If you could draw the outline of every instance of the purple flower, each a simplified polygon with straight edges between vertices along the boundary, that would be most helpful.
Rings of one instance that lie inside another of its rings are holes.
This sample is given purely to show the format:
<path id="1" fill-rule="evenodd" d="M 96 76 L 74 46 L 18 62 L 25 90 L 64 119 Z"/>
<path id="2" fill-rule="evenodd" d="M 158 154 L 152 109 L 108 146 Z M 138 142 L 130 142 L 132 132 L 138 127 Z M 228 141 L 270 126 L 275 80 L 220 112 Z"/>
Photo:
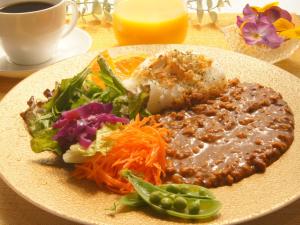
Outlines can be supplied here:
<path id="1" fill-rule="evenodd" d="M 277 6 L 272 6 L 272 7 L 268 9 L 264 12 L 263 11 L 261 15 L 267 17 L 269 22 L 272 23 L 273 23 L 277 20 L 281 18 L 283 18 L 291 22 L 292 22 L 292 17 L 288 11 L 284 10 Z"/>
<path id="2" fill-rule="evenodd" d="M 260 44 L 268 46 L 271 48 L 275 48 L 279 47 L 284 40 L 278 35 L 274 26 L 270 23 L 266 17 L 261 17 L 256 23 L 254 22 L 249 22 L 245 23 L 243 27 L 241 29 L 243 38 L 247 44 L 252 45 Z"/>
<path id="3" fill-rule="evenodd" d="M 247 44 L 252 45 L 263 45 L 267 46 L 271 48 L 275 48 L 280 47 L 281 43 L 285 40 L 277 34 L 277 30 L 281 32 L 282 27 L 293 27 L 292 21 L 292 17 L 288 11 L 284 10 L 277 6 L 278 3 L 274 2 L 276 3 L 271 3 L 263 7 L 252 7 L 248 4 L 244 7 L 243 12 L 243 17 L 238 16 L 236 23 L 241 30 L 241 34 Z M 290 26 L 285 26 L 288 24 Z M 285 24 L 281 23 L 285 22 Z"/>
<path id="4" fill-rule="evenodd" d="M 256 22 L 258 18 L 258 14 L 257 11 L 252 8 L 251 8 L 249 4 L 248 4 L 244 7 L 243 12 L 243 17 L 237 16 L 237 26 L 240 27 L 241 27 L 241 25 L 245 22 Z"/>

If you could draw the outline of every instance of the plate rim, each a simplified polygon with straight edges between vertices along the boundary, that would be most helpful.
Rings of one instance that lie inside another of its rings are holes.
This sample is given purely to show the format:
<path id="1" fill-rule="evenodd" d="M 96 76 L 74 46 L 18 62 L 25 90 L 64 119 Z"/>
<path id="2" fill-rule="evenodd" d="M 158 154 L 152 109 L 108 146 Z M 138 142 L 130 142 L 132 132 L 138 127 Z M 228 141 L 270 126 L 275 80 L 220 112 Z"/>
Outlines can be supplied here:
<path id="1" fill-rule="evenodd" d="M 97 223 L 90 223 L 86 221 L 54 210 L 43 205 L 37 201 L 32 199 L 25 194 L 20 190 L 12 184 L 9 181 L 2 172 L 0 169 L 0 177 L 8 187 L 12 190 L 22 198 L 28 202 L 50 214 L 54 215 L 69 221 L 78 223 L 82 224 L 93 225 Z M 300 189 L 299 192 L 290 197 L 271 208 L 260 213 L 252 214 L 250 216 L 237 219 L 234 219 L 230 221 L 224 221 L 223 225 L 230 224 L 235 224 L 244 223 L 267 215 L 275 212 L 287 206 L 300 199 Z M 167 46 L 176 48 L 176 46 L 182 47 L 185 46 L 189 48 L 201 48 L 214 50 L 221 51 L 227 53 L 240 55 L 245 58 L 250 58 L 252 61 L 255 60 L 261 64 L 264 64 L 270 67 L 275 67 L 279 71 L 288 74 L 296 80 L 300 79 L 293 74 L 275 65 L 253 57 L 236 52 L 220 48 L 200 45 L 176 44 L 167 44 Z M 50 67 L 55 67 L 59 63 L 78 57 L 82 57 L 90 54 L 95 56 L 100 50 L 96 51 L 88 52 L 67 58 L 45 67 L 35 72 L 30 76 L 27 77 L 20 82 L 16 85 L 4 96 L 0 102 L 0 107 L 2 106 L 4 101 L 10 93 L 16 89 L 26 80 L 30 80 L 37 73 Z M 148 47 L 155 47 L 166 46 L 166 44 L 152 44 L 148 45 L 140 45 L 120 46 L 116 46 L 108 49 L 132 48 L 139 47 L 137 48 Z"/>

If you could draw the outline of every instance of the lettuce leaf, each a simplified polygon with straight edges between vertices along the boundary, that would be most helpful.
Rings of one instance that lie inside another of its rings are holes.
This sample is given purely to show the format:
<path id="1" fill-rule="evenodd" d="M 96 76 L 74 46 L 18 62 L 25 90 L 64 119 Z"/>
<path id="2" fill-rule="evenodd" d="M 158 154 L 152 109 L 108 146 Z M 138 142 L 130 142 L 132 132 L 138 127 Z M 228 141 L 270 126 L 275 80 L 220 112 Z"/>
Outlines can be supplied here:
<path id="1" fill-rule="evenodd" d="M 112 145 L 112 143 L 106 140 L 105 141 L 105 137 L 109 136 L 112 132 L 118 129 L 119 129 L 120 124 L 117 124 L 113 126 L 111 125 L 103 126 L 99 131 L 98 129 L 96 136 L 96 140 L 90 145 L 88 149 L 83 148 L 80 144 L 75 144 L 69 147 L 71 148 L 63 154 L 63 160 L 67 163 L 81 163 L 85 161 L 89 158 L 93 156 L 98 152 L 99 152 L 104 155 L 111 149 Z"/>
<path id="2" fill-rule="evenodd" d="M 32 150 L 36 153 L 39 153 L 45 151 L 51 151 L 59 155 L 63 154 L 58 144 L 59 143 L 54 140 L 53 141 L 53 137 L 56 133 L 56 131 L 55 130 L 51 128 L 46 128 L 48 129 L 39 130 L 41 131 L 36 132 L 31 140 L 31 146 Z"/>
<path id="3" fill-rule="evenodd" d="M 101 69 L 100 73 L 100 77 L 104 82 L 107 87 L 105 91 L 100 94 L 98 98 L 100 101 L 105 103 L 109 102 L 113 104 L 113 113 L 118 116 L 127 116 L 131 119 L 134 119 L 138 113 L 144 116 L 151 115 L 146 109 L 149 98 L 150 88 L 149 86 L 143 86 L 139 94 L 134 94 L 126 89 L 123 85 L 115 76 L 102 57 L 98 57 L 98 63 Z"/>
<path id="4" fill-rule="evenodd" d="M 90 73 L 90 70 L 88 66 L 86 69 L 85 69 L 74 77 L 69 79 L 66 79 L 62 80 L 61 84 L 57 85 L 55 93 L 53 97 L 43 106 L 48 112 L 52 112 L 53 116 L 58 116 L 62 112 L 70 109 L 73 103 L 79 99 L 81 95 L 81 91 L 80 90 L 86 78 Z"/>

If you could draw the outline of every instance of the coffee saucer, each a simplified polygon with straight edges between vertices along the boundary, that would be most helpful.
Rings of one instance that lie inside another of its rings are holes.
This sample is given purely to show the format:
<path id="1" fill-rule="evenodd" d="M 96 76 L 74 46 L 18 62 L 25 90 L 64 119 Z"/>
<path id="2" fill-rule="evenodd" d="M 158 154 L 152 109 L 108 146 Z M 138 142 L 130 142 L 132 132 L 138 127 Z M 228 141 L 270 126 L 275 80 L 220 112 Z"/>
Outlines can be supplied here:
<path id="1" fill-rule="evenodd" d="M 92 44 L 92 40 L 89 34 L 83 30 L 79 28 L 75 28 L 71 33 L 64 38 L 60 40 L 57 50 L 55 54 L 52 59 L 44 63 L 37 65 L 30 66 L 18 65 L 13 63 L 9 61 L 1 45 L 0 46 L 0 77 L 22 78 L 27 76 L 36 71 L 42 68 L 50 65 L 67 58 L 77 55 L 85 53 L 89 50 Z"/>

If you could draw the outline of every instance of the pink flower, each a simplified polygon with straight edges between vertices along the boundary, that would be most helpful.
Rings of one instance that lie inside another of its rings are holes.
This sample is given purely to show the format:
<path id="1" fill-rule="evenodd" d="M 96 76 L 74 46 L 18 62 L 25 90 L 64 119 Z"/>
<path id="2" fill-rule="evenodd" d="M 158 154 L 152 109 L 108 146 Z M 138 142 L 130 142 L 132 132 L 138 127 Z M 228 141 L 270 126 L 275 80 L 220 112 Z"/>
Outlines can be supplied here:
<path id="1" fill-rule="evenodd" d="M 240 27 L 241 27 L 242 24 L 247 21 L 248 22 L 256 22 L 256 21 L 258 18 L 258 13 L 253 8 L 252 9 L 248 3 L 244 8 L 243 11 L 243 16 L 244 14 L 243 18 L 239 16 L 237 16 L 237 26 Z"/>
<path id="2" fill-rule="evenodd" d="M 250 45 L 255 45 L 259 44 L 268 46 L 271 48 L 275 48 L 279 47 L 284 40 L 278 35 L 274 26 L 269 22 L 267 17 L 262 17 L 256 22 L 246 22 L 242 28 L 241 27 L 242 35 L 246 43 Z"/>
<path id="3" fill-rule="evenodd" d="M 263 14 L 260 15 L 267 17 L 270 23 L 274 23 L 277 20 L 281 18 L 287 19 L 288 21 L 292 22 L 292 17 L 288 11 L 284 10 L 277 6 L 272 6 L 272 7 L 261 13 Z"/>
<path id="4" fill-rule="evenodd" d="M 238 16 L 236 24 L 240 28 L 242 36 L 247 44 L 252 45 L 263 45 L 267 46 L 271 48 L 275 48 L 279 47 L 284 40 L 277 32 L 275 24 L 276 24 L 276 21 L 281 21 L 278 19 L 285 19 L 285 21 L 292 22 L 292 17 L 288 11 L 284 10 L 277 6 L 278 3 L 272 3 L 262 7 L 252 7 L 248 4 L 244 7 L 243 12 L 243 17 Z"/>

